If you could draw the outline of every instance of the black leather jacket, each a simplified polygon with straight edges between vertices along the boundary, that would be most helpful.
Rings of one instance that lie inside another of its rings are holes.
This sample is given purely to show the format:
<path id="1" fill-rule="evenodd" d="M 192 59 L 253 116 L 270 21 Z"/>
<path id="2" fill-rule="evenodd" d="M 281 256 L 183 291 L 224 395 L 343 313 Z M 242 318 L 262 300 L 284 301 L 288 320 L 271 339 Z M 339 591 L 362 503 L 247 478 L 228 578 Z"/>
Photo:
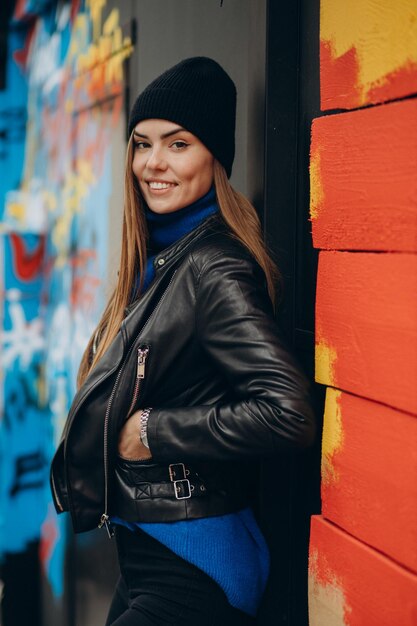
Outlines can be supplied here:
<path id="1" fill-rule="evenodd" d="M 309 446 L 316 430 L 310 399 L 310 383 L 281 337 L 274 319 L 263 272 L 248 252 L 229 232 L 218 217 L 211 217 L 155 258 L 156 277 L 142 298 L 130 307 L 114 341 L 76 394 L 51 469 L 51 487 L 57 511 L 70 510 L 75 532 L 90 530 L 113 513 L 131 521 L 163 521 L 219 515 L 236 510 L 247 504 L 248 464 L 249 459 L 280 454 L 281 450 Z M 148 423 L 148 439 L 153 458 L 150 465 L 122 461 L 117 454 L 118 431 L 132 411 L 153 406 Z"/>

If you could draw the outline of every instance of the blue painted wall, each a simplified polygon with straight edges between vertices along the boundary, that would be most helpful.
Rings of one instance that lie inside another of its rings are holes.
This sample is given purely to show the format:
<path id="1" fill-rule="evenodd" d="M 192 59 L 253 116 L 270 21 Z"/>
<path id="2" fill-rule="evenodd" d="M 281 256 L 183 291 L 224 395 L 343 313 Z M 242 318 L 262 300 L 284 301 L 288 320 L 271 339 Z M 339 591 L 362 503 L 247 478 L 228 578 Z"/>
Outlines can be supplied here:
<path id="1" fill-rule="evenodd" d="M 122 33 L 117 10 L 106 9 L 106 0 L 91 0 L 62 3 L 34 0 L 18 1 L 9 31 L 6 87 L 0 94 L 0 296 L 0 559 L 23 553 L 31 542 L 39 542 L 40 563 L 55 600 L 61 602 L 64 587 L 65 521 L 54 513 L 49 492 L 49 463 L 61 432 L 74 391 L 77 368 L 86 343 L 104 306 L 108 245 L 108 207 L 112 186 L 112 133 L 119 122 L 123 103 L 123 62 L 132 52 L 131 40 Z"/>

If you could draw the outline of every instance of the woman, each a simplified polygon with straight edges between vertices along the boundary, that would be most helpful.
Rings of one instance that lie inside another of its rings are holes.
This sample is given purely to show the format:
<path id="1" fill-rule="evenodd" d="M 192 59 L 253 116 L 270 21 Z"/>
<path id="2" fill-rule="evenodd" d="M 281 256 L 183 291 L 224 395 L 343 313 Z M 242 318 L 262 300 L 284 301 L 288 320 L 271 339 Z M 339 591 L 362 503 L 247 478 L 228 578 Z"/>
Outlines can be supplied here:
<path id="1" fill-rule="evenodd" d="M 121 575 L 107 620 L 107 626 L 141 626 L 169 624 L 227 626 L 253 623 L 268 575 L 269 554 L 248 502 L 253 493 L 254 470 L 251 460 L 310 444 L 314 436 L 314 422 L 309 395 L 309 383 L 280 336 L 274 320 L 272 306 L 276 272 L 263 244 L 255 208 L 228 184 L 234 156 L 236 91 L 233 81 L 215 61 L 201 56 L 182 61 L 152 82 L 138 97 L 130 115 L 126 171 L 122 253 L 117 286 L 84 355 L 79 372 L 79 386 L 52 466 L 51 483 L 57 511 L 70 510 L 76 533 L 103 526 L 116 535 Z"/>

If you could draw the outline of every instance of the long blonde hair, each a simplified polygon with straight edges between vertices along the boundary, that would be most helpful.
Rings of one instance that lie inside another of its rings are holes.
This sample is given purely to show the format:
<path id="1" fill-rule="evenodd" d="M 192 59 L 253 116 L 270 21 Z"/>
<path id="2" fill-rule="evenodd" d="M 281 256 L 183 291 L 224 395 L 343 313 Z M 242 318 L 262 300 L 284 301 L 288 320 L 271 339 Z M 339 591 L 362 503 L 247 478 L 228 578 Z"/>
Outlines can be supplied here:
<path id="1" fill-rule="evenodd" d="M 134 297 L 139 297 L 143 284 L 146 265 L 146 250 L 148 234 L 142 198 L 137 180 L 132 170 L 132 164 L 134 153 L 133 142 L 131 135 L 127 148 L 125 167 L 124 192 L 124 209 L 120 263 L 117 283 L 97 327 L 86 348 L 80 364 L 77 380 L 78 386 L 82 384 L 90 371 L 102 357 L 117 333 L 124 317 L 125 308 L 129 303 L 136 284 L 137 274 L 140 274 L 140 282 Z M 214 184 L 221 216 L 230 229 L 233 236 L 241 242 L 250 252 L 264 271 L 271 301 L 275 303 L 277 285 L 281 288 L 282 280 L 279 271 L 268 253 L 262 237 L 261 225 L 255 208 L 242 194 L 234 190 L 230 184 L 223 166 L 215 159 L 214 166 Z"/>

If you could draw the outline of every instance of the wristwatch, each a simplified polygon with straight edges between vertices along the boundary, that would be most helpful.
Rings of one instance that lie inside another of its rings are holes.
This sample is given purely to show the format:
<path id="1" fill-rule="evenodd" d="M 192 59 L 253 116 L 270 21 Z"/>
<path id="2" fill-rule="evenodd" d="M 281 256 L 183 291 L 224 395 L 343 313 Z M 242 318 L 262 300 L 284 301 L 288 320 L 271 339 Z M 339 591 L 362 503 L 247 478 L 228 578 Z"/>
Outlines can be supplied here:
<path id="1" fill-rule="evenodd" d="M 153 408 L 149 407 L 143 410 L 141 414 L 140 421 L 140 438 L 143 445 L 149 449 L 149 447 L 147 435 L 147 426 L 149 415 L 152 409 Z"/>

